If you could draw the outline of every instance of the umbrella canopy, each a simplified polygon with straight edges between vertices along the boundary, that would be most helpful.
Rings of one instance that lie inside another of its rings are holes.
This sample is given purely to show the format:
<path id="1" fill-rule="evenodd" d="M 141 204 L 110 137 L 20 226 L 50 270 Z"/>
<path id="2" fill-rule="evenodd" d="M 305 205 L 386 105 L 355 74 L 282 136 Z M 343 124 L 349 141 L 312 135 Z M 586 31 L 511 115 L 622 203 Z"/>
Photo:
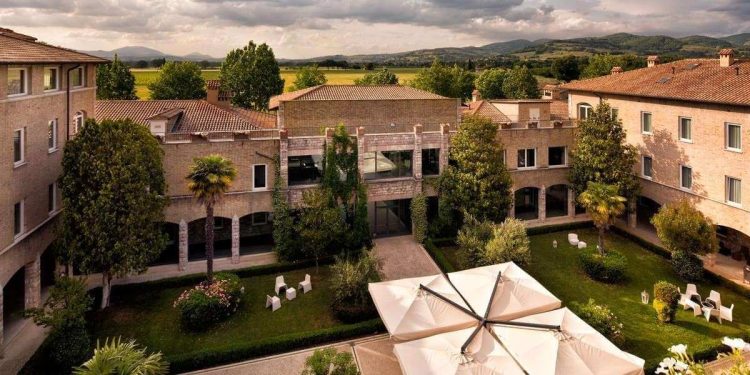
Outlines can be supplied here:
<path id="1" fill-rule="evenodd" d="M 471 341 L 464 352 L 460 351 L 462 346 L 475 330 L 474 327 L 462 330 L 444 333 L 413 341 L 399 343 L 394 346 L 394 352 L 399 361 L 402 371 L 406 375 L 443 374 L 448 375 L 459 374 L 463 375 L 476 374 L 494 374 L 519 375 L 524 374 L 523 370 L 497 340 L 492 337 L 492 332 L 485 328 L 481 328 Z"/>
<path id="2" fill-rule="evenodd" d="M 517 319 L 512 322 L 554 325 L 559 326 L 560 330 L 547 330 L 516 326 L 490 325 L 491 329 L 525 371 L 531 374 L 605 374 L 632 375 L 643 374 L 644 360 L 621 350 L 588 324 L 566 308 L 560 309 Z"/>
<path id="3" fill-rule="evenodd" d="M 561 307 L 561 301 L 514 263 L 504 263 L 441 275 L 397 280 L 369 284 L 369 290 L 378 311 L 389 333 L 396 341 L 412 340 L 444 332 L 475 326 L 483 320 L 508 320 L 531 314 L 555 309 Z"/>

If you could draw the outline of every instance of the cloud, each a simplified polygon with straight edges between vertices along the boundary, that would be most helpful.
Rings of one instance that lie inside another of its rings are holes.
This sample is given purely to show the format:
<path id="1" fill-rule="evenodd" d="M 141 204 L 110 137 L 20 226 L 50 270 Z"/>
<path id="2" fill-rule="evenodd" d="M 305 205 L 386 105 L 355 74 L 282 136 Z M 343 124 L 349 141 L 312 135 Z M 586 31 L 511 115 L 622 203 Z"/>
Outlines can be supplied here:
<path id="1" fill-rule="evenodd" d="M 727 35 L 749 30 L 750 3 L 743 0 L 627 0 L 433 0 L 128 0 L 0 0 L 0 26 L 12 27 L 50 42 L 80 49 L 108 49 L 141 43 L 176 54 L 198 51 L 220 56 L 230 49 L 245 44 L 247 40 L 266 41 L 283 57 L 303 57 L 341 53 L 395 52 L 417 48 L 475 45 L 513 39 L 562 38 L 603 35 L 616 32 L 681 36 L 694 34 Z"/>

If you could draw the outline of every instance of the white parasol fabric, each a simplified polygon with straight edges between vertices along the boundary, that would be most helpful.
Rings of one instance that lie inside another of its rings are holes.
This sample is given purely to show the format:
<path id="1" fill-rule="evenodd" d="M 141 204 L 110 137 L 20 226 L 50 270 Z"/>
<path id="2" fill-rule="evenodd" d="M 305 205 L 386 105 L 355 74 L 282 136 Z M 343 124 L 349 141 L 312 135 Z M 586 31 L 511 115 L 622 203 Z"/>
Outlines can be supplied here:
<path id="1" fill-rule="evenodd" d="M 643 374 L 644 360 L 621 350 L 596 330 L 566 308 L 529 316 L 514 320 L 514 322 L 551 325 L 560 326 L 559 330 L 547 330 L 513 326 L 489 325 L 491 329 L 528 374 L 605 374 L 632 375 Z"/>

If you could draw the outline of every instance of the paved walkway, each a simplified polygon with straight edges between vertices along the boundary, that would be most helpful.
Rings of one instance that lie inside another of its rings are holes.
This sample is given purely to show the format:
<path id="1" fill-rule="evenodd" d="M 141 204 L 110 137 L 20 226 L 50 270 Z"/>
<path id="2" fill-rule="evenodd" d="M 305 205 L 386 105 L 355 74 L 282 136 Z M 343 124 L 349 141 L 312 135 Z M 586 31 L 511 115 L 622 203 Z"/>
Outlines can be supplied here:
<path id="1" fill-rule="evenodd" d="M 420 244 L 416 243 L 411 235 L 380 238 L 374 240 L 374 250 L 376 255 L 381 261 L 382 268 L 381 273 L 384 280 L 388 280 L 422 276 L 427 276 L 441 273 L 439 268 L 426 251 Z"/>

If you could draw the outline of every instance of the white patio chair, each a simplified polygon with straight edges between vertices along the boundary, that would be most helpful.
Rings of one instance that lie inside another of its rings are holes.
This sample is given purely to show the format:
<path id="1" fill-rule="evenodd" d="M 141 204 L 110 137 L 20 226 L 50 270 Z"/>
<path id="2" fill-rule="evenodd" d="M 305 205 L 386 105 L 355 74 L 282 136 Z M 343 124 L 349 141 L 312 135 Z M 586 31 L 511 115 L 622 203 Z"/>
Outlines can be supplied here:
<path id="1" fill-rule="evenodd" d="M 305 277 L 304 281 L 300 282 L 298 286 L 298 289 L 302 290 L 304 294 L 305 293 L 309 292 L 312 288 L 311 282 L 311 278 L 309 274 L 306 274 Z"/>
<path id="2" fill-rule="evenodd" d="M 579 240 L 577 234 L 573 233 L 569 233 L 568 236 L 568 240 L 571 246 L 577 246 L 579 242 Z"/>
<path id="3" fill-rule="evenodd" d="M 686 291 L 685 293 L 689 298 L 693 296 L 697 296 L 699 299 L 700 300 L 701 298 L 698 292 L 697 293 L 697 288 L 695 284 L 687 284 L 686 287 Z"/>
<path id="4" fill-rule="evenodd" d="M 720 306 L 719 317 L 719 322 L 722 323 L 722 320 L 727 320 L 731 322 L 733 321 L 733 312 L 734 304 L 733 304 L 728 308 L 724 306 Z"/>
<path id="5" fill-rule="evenodd" d="M 578 249 L 583 249 L 587 247 L 587 243 L 583 241 L 578 241 L 577 244 Z"/>
<path id="6" fill-rule="evenodd" d="M 281 301 L 278 296 L 273 296 L 267 295 L 266 306 L 266 308 L 271 308 L 273 312 L 277 310 L 281 307 Z"/>
<path id="7" fill-rule="evenodd" d="M 715 308 L 718 309 L 721 305 L 721 300 L 720 293 L 717 292 L 713 290 L 711 290 L 708 298 L 706 298 L 706 301 L 709 301 L 714 304 Z"/>
<path id="8" fill-rule="evenodd" d="M 693 309 L 694 316 L 700 316 L 702 312 L 701 304 L 696 302 L 691 299 L 691 295 L 688 295 L 688 293 L 681 293 L 679 286 L 678 290 L 680 293 L 680 298 L 678 304 L 682 305 L 684 310 Z M 699 302 L 700 302 L 700 296 L 698 296 Z M 693 294 L 696 295 L 698 294 Z"/>
<path id="9" fill-rule="evenodd" d="M 280 292 L 280 290 L 283 286 L 284 289 L 288 288 L 284 280 L 284 277 L 282 276 L 278 276 L 276 277 L 275 286 L 275 291 L 278 296 Z"/>

